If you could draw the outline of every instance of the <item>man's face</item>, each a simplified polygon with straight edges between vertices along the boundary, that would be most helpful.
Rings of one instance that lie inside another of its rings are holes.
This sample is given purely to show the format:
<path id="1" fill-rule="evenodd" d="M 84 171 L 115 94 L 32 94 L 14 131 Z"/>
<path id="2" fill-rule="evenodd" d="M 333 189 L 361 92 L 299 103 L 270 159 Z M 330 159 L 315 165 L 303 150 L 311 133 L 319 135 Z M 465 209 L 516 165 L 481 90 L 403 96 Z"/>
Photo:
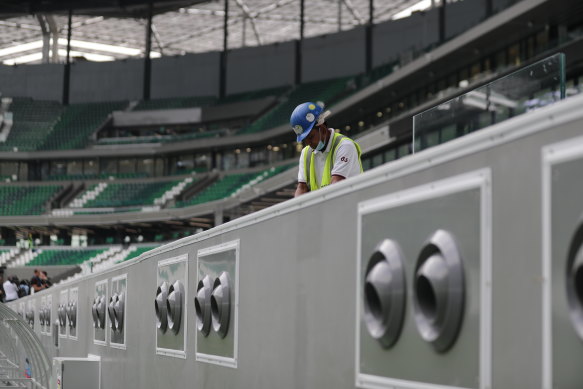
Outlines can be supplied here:
<path id="1" fill-rule="evenodd" d="M 321 139 L 321 131 L 319 126 L 315 125 L 308 135 L 303 141 L 304 145 L 307 145 L 314 149 L 316 148 L 318 144 Z"/>

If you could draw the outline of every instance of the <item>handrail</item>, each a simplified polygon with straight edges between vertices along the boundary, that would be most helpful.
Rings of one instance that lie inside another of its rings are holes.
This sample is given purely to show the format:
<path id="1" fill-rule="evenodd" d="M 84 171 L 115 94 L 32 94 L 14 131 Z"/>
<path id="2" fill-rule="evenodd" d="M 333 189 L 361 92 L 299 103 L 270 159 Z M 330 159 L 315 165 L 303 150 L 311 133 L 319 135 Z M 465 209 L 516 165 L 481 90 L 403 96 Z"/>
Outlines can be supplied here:
<path id="1" fill-rule="evenodd" d="M 30 388 L 40 388 L 44 389 L 48 388 L 51 374 L 51 361 L 40 340 L 28 323 L 24 321 L 21 317 L 6 305 L 0 303 L 0 352 L 1 358 L 10 366 L 0 365 L 0 373 L 4 376 L 1 381 L 10 381 L 16 384 L 30 382 Z M 27 373 L 31 376 L 23 380 L 22 376 Z M 17 387 L 27 387 L 29 386 L 14 385 Z"/>

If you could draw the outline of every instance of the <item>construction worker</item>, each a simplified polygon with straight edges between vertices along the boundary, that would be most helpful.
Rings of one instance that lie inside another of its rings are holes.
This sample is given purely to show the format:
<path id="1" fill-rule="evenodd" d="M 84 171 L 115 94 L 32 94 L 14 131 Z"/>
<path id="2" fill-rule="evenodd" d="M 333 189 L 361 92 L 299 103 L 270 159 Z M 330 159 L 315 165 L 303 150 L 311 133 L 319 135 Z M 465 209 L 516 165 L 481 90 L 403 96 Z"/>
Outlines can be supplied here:
<path id="1" fill-rule="evenodd" d="M 360 146 L 351 139 L 338 133 L 333 129 L 328 127 L 326 120 L 330 115 L 330 111 L 324 111 L 324 104 L 320 102 L 316 103 L 307 102 L 299 105 L 294 109 L 290 119 L 290 124 L 297 137 L 297 142 L 302 142 L 305 146 L 302 151 L 299 163 L 298 184 L 295 193 L 295 197 L 307 192 L 312 191 L 362 173 L 361 152 Z"/>

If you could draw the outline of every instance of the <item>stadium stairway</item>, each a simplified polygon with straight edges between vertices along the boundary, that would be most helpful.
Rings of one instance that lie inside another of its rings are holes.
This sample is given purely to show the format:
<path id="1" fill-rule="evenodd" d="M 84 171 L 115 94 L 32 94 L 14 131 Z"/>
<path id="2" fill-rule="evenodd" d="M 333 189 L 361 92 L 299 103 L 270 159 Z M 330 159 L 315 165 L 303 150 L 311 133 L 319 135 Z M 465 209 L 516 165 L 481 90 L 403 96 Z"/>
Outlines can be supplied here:
<path id="1" fill-rule="evenodd" d="M 38 250 L 34 251 L 30 250 L 23 250 L 18 253 L 10 262 L 5 265 L 8 267 L 18 267 L 27 265 L 29 263 L 37 257 L 42 251 Z"/>
<path id="2" fill-rule="evenodd" d="M 103 248 L 99 249 L 73 248 L 53 248 L 55 247 L 45 248 L 41 247 L 34 250 L 15 249 L 0 254 L 0 262 L 7 267 L 38 266 L 42 267 L 47 266 L 87 266 L 91 267 L 91 264 L 99 264 L 105 262 L 121 251 L 120 247 Z"/>
<path id="3" fill-rule="evenodd" d="M 2 98 L 0 101 L 0 142 L 5 142 L 11 131 L 13 123 L 13 116 L 12 112 L 9 112 L 10 105 L 12 102 L 12 98 Z"/>
<path id="4" fill-rule="evenodd" d="M 117 258 L 118 254 L 123 251 L 121 247 L 112 247 L 98 254 L 94 257 L 80 264 L 82 271 L 80 274 L 88 274 L 97 271 L 102 268 L 101 265 L 111 260 L 111 258 Z"/>
<path id="5" fill-rule="evenodd" d="M 69 206 L 71 208 L 81 208 L 88 202 L 95 199 L 96 197 L 108 187 L 108 183 L 104 182 L 100 182 L 100 183 L 96 185 L 90 189 L 86 191 L 79 197 L 74 199 Z"/>
<path id="6" fill-rule="evenodd" d="M 80 277 L 87 274 L 100 272 L 114 265 L 137 257 L 143 253 L 158 246 L 147 246 L 139 247 L 135 245 L 130 245 L 129 247 L 125 248 L 118 247 L 109 249 L 106 253 L 105 251 L 101 259 L 94 259 L 87 261 L 81 265 L 82 273 L 75 274 L 72 279 Z"/>
<path id="7" fill-rule="evenodd" d="M 19 255 L 22 249 L 18 248 L 12 248 L 8 250 L 2 250 L 1 254 L 0 255 L 0 266 L 7 266 L 11 264 Z"/>
<path id="8" fill-rule="evenodd" d="M 194 182 L 193 177 L 188 177 L 183 180 L 171 188 L 158 198 L 155 199 L 154 202 L 155 205 L 159 205 L 163 207 L 169 201 L 174 199 L 187 187 Z"/>

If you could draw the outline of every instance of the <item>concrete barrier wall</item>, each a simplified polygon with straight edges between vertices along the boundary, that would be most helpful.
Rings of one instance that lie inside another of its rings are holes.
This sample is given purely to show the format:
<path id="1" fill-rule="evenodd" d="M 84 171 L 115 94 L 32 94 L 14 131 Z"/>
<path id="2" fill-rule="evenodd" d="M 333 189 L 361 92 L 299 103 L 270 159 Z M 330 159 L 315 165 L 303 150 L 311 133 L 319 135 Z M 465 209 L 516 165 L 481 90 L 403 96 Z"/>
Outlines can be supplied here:
<path id="1" fill-rule="evenodd" d="M 243 48 L 229 51 L 227 58 L 227 77 L 226 81 L 227 89 L 227 94 L 232 94 L 284 86 L 291 85 L 295 82 L 295 42 L 283 42 L 283 43 L 254 47 Z"/>
<path id="2" fill-rule="evenodd" d="M 63 94 L 63 87 L 64 65 L 60 64 L 44 64 L 40 65 L 28 65 L 8 66 L 0 65 L 0 93 L 4 96 L 30 97 L 39 100 L 54 100 L 61 101 Z"/>
<path id="3" fill-rule="evenodd" d="M 438 10 L 434 9 L 425 12 L 413 14 L 411 17 L 375 25 L 373 31 L 373 67 L 407 58 L 413 59 L 413 53 L 425 50 L 433 45 L 437 44 L 439 40 L 439 29 Z"/>
<path id="4" fill-rule="evenodd" d="M 353 75 L 365 72 L 365 31 L 364 27 L 358 27 L 351 30 L 342 32 L 305 39 L 302 45 L 302 82 L 307 82 L 333 78 Z"/>
<path id="5" fill-rule="evenodd" d="M 76 62 L 71 65 L 70 98 L 70 103 L 79 103 L 109 101 L 140 100 L 143 95 L 143 76 L 144 66 L 143 59 L 127 59 L 127 60 L 98 63 L 96 62 Z"/>
<path id="6" fill-rule="evenodd" d="M 583 243 L 581 224 L 583 189 L 580 178 L 583 160 L 581 96 L 518 117 L 369 171 L 360 176 L 161 247 L 111 269 L 52 289 L 10 304 L 16 310 L 35 309 L 35 329 L 52 356 L 84 357 L 91 353 L 102 356 L 102 387 L 291 388 L 511 388 L 578 387 L 583 381 L 579 364 L 583 351 L 577 319 L 581 300 L 568 298 L 564 290 L 580 291 L 580 260 L 574 255 Z M 57 351 L 52 339 L 39 325 L 38 312 L 49 296 L 53 320 L 60 304 L 78 300 L 76 336 L 64 332 Z M 109 317 L 102 328 L 95 329 L 91 311 L 96 297 L 103 296 L 107 303 L 114 294 L 125 297 L 124 337 L 111 329 Z M 160 297 L 159 312 L 171 306 L 173 318 L 180 326 L 175 335 L 168 320 L 165 333 L 158 329 L 154 298 Z M 377 283 L 388 270 L 395 276 L 384 286 Z M 374 325 L 392 322 L 390 329 L 373 331 Z M 199 298 L 200 331 L 194 300 Z M 439 278 L 432 269 L 442 269 L 447 276 Z M 207 292 L 216 300 L 205 306 Z M 183 307 L 177 320 L 174 304 Z"/>
<path id="7" fill-rule="evenodd" d="M 192 54 L 188 54 L 183 56 L 169 57 L 164 57 L 152 60 L 151 96 L 153 99 L 162 98 L 198 96 L 217 96 L 219 92 L 219 83 L 220 53 L 216 52 L 208 52 L 210 53 Z"/>

